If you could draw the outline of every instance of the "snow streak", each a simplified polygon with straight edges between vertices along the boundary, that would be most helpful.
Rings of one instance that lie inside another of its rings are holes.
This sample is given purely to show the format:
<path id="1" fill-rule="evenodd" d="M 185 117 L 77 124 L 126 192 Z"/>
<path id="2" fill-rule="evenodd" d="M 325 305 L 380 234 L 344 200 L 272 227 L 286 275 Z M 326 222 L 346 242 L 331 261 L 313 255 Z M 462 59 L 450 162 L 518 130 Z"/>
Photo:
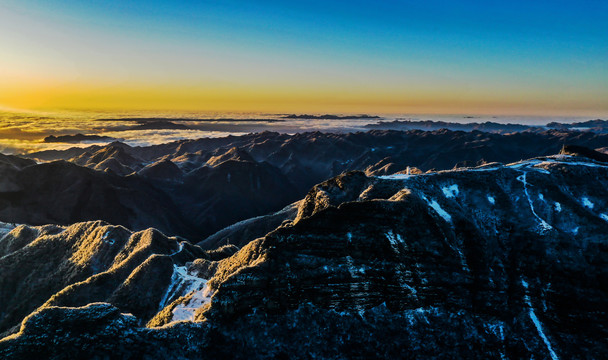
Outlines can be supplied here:
<path id="1" fill-rule="evenodd" d="M 529 310 L 529 315 L 535 326 L 539 334 L 546 346 L 551 356 L 552 360 L 559 360 L 558 356 L 554 351 L 550 342 L 543 330 L 542 325 L 536 315 L 529 296 L 528 291 L 528 283 L 523 279 L 520 280 L 526 292 L 524 298 L 525 301 L 528 306 Z"/>
<path id="2" fill-rule="evenodd" d="M 531 199 L 529 194 L 528 191 L 526 177 L 527 173 L 523 171 L 523 174 L 517 177 L 517 180 L 521 182 L 523 184 L 524 188 L 524 192 L 528 201 L 531 211 L 535 217 L 539 220 L 541 228 L 541 233 L 543 233 L 547 231 L 552 229 L 552 226 L 550 225 L 537 214 L 534 208 L 532 199 Z"/>

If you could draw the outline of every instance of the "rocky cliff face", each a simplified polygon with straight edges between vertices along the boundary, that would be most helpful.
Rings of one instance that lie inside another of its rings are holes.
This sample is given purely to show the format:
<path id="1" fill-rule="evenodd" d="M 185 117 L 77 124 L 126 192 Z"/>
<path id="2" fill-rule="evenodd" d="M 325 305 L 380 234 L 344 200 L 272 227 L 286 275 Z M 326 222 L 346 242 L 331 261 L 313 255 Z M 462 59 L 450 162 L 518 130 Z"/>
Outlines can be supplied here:
<path id="1" fill-rule="evenodd" d="M 513 358 L 596 358 L 608 350 L 606 323 L 608 269 L 608 165 L 594 160 L 563 155 L 529 160 L 508 165 L 488 164 L 482 167 L 416 175 L 367 176 L 361 172 L 350 172 L 315 186 L 300 203 L 296 218 L 235 252 L 233 247 L 214 252 L 192 247 L 187 255 L 181 255 L 176 241 L 159 240 L 157 248 L 129 274 L 126 281 L 85 280 L 81 292 L 71 286 L 54 296 L 23 323 L 18 333 L 0 341 L 0 355 L 21 358 L 38 354 L 61 354 L 62 349 L 78 356 L 104 356 L 175 358 L 226 356 L 237 358 Z M 21 239 L 15 230 L 0 242 L 18 254 L 34 244 Z M 110 263 L 125 262 L 136 256 L 138 245 L 124 247 Z M 184 289 L 171 296 L 155 296 L 153 288 L 160 288 L 159 294 L 172 294 L 175 287 Z M 169 259 L 166 265 L 154 263 L 154 258 Z M 91 322 L 93 331 L 78 331 Z M 27 235 L 27 239 L 40 239 L 37 233 Z M 112 304 L 83 306 L 100 301 Z"/>
<path id="2" fill-rule="evenodd" d="M 474 169 L 415 176 L 402 175 L 368 178 L 359 173 L 347 174 L 315 187 L 307 196 L 293 225 L 284 227 L 250 244 L 234 257 L 222 263 L 209 285 L 217 290 L 208 309 L 200 313 L 199 318 L 238 317 L 255 309 L 264 313 L 283 313 L 307 303 L 339 312 L 363 312 L 381 305 L 396 313 L 414 310 L 438 312 L 448 317 L 464 313 L 474 326 L 467 330 L 477 335 L 479 341 L 501 342 L 494 355 L 557 357 L 570 358 L 596 352 L 606 334 L 605 324 L 597 318 L 606 312 L 607 253 L 608 205 L 606 198 L 608 167 L 599 163 L 581 161 L 567 157 L 538 158 L 508 166 L 492 165 Z"/>

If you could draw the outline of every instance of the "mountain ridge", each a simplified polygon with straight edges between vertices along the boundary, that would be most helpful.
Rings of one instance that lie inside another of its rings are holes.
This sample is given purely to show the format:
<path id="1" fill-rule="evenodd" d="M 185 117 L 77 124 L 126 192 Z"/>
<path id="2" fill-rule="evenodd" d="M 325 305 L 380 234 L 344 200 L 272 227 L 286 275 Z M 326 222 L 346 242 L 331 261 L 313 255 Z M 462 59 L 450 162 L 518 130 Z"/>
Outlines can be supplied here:
<path id="1" fill-rule="evenodd" d="M 50 217 L 32 210 L 17 216 L 13 214 L 14 202 L 33 189 L 24 189 L 13 180 L 20 173 L 11 166 L 0 169 L 6 192 L 0 194 L 0 220 L 38 225 L 49 223 L 69 224 L 78 221 L 102 219 L 136 230 L 152 227 L 199 242 L 225 227 L 236 222 L 277 211 L 304 196 L 312 186 L 347 171 L 362 170 L 371 175 L 384 175 L 396 172 L 422 172 L 478 165 L 494 162 L 510 162 L 534 156 L 558 153 L 564 144 L 603 149 L 608 142 L 608 134 L 551 130 L 539 133 L 493 134 L 476 131 L 470 132 L 441 130 L 433 131 L 394 131 L 372 130 L 367 132 L 340 134 L 314 132 L 289 135 L 269 132 L 209 139 L 187 140 L 150 147 L 133 147 L 117 142 L 108 145 L 39 153 L 30 156 L 48 160 L 61 158 L 96 171 L 95 175 L 73 169 L 69 171 L 74 177 L 74 184 L 49 177 L 48 189 L 37 187 L 37 200 L 29 199 L 40 208 L 59 215 L 69 210 L 66 215 Z M 104 197 L 107 207 L 97 207 L 84 196 L 88 185 L 110 194 L 122 194 L 120 198 Z M 76 192 L 79 202 L 65 201 L 62 210 L 53 198 L 57 192 L 64 191 L 75 184 L 81 184 L 83 188 Z M 166 212 L 152 213 L 141 205 L 149 197 L 158 200 L 158 208 L 181 208 L 171 211 L 172 220 Z M 45 164 L 29 163 L 31 176 L 39 179 Z M 140 182 L 142 191 L 129 194 L 115 190 Z M 124 208 L 124 202 L 130 202 L 128 212 L 117 221 L 113 208 Z M 79 217 L 77 213 L 92 214 Z M 77 179 L 76 173 L 81 173 L 81 179 Z"/>

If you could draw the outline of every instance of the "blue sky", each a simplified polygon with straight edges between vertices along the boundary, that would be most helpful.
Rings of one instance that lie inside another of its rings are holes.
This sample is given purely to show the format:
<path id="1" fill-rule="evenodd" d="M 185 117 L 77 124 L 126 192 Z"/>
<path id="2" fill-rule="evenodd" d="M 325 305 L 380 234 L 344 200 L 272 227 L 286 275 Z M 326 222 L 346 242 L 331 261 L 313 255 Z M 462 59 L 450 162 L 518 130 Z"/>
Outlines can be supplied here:
<path id="1" fill-rule="evenodd" d="M 242 109 L 248 106 L 272 109 L 290 106 L 296 109 L 358 110 L 366 106 L 373 110 L 450 112 L 569 113 L 607 113 L 608 106 L 608 2 L 596 1 L 425 1 L 331 1 L 195 1 L 0 1 L 0 45 L 8 55 L 0 64 L 6 85 L 0 88 L 0 103 L 27 105 L 28 99 L 37 99 L 37 106 L 52 106 L 72 99 L 86 107 L 107 102 L 122 106 L 114 97 L 131 98 L 139 108 L 166 100 L 166 107 L 211 107 L 215 104 Z M 45 95 L 44 91 L 29 89 L 37 83 L 65 95 Z M 163 92 L 163 87 L 182 97 L 178 100 Z M 15 92 L 24 93 L 21 103 Z"/>

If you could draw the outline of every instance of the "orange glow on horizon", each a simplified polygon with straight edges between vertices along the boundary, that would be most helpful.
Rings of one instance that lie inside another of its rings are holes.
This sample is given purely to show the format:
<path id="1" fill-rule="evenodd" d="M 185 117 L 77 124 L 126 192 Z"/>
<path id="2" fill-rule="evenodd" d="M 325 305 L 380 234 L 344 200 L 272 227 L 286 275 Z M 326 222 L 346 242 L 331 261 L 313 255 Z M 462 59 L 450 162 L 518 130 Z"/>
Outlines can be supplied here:
<path id="1" fill-rule="evenodd" d="M 224 84 L 210 84 L 206 86 L 181 86 L 173 84 L 145 84 L 139 85 L 111 84 L 96 86 L 77 84 L 58 84 L 50 81 L 40 83 L 35 86 L 31 83 L 10 86 L 0 84 L 0 105 L 6 108 L 37 110 L 136 110 L 201 111 L 248 112 L 378 113 L 459 114 L 597 116 L 608 114 L 608 106 L 592 100 L 581 103 L 580 99 L 573 100 L 558 98 L 552 100 L 535 97 L 533 93 L 507 97 L 484 94 L 478 91 L 440 92 L 430 90 L 378 89 L 355 88 L 346 90 L 325 87 L 231 86 Z"/>

